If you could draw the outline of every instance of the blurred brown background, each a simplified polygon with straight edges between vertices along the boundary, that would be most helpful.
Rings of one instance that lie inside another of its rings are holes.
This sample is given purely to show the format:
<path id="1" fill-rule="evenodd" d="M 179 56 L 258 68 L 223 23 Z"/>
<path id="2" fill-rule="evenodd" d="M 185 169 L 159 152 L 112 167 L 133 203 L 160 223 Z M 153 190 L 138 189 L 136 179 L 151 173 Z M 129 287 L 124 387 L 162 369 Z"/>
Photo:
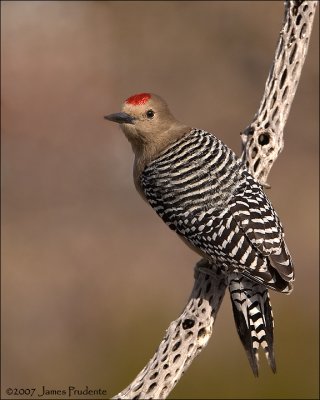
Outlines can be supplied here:
<path id="1" fill-rule="evenodd" d="M 249 124 L 258 107 L 283 19 L 283 2 L 253 1 L 204 2 L 200 1 L 126 2 L 3 1 L 1 5 L 2 147 L 2 399 L 7 387 L 61 389 L 70 386 L 108 389 L 108 397 L 116 394 L 130 382 L 152 356 L 170 322 L 178 316 L 189 295 L 193 282 L 193 266 L 198 259 L 162 222 L 135 192 L 131 171 L 133 158 L 130 146 L 117 126 L 104 120 L 103 115 L 118 111 L 123 100 L 132 94 L 147 91 L 158 93 L 166 99 L 177 118 L 192 126 L 212 131 L 239 154 L 240 148 L 240 131 Z M 192 365 L 171 394 L 171 398 L 318 398 L 318 190 L 319 26 L 318 12 L 303 73 L 285 131 L 285 147 L 268 178 L 272 188 L 268 193 L 284 224 L 288 244 L 296 264 L 296 285 L 292 296 L 271 293 L 275 319 L 275 345 L 278 373 L 273 376 L 262 355 L 260 379 L 254 379 L 234 326 L 229 296 L 225 297 L 208 346 Z"/>

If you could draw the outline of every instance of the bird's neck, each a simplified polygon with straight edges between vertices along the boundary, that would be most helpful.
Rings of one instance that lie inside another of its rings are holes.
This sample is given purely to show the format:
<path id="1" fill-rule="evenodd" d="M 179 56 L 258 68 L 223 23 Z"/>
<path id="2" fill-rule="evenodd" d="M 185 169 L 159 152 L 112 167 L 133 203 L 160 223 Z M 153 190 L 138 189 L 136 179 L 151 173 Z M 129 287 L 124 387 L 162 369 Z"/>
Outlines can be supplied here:
<path id="1" fill-rule="evenodd" d="M 179 123 L 175 126 L 172 126 L 167 132 L 163 132 L 158 138 L 157 142 L 153 142 L 135 143 L 131 142 L 132 147 L 135 155 L 134 168 L 134 180 L 137 188 L 140 193 L 140 191 L 137 186 L 139 186 L 139 179 L 141 174 L 147 165 L 156 158 L 171 145 L 177 141 L 190 132 L 191 128 L 183 125 Z"/>

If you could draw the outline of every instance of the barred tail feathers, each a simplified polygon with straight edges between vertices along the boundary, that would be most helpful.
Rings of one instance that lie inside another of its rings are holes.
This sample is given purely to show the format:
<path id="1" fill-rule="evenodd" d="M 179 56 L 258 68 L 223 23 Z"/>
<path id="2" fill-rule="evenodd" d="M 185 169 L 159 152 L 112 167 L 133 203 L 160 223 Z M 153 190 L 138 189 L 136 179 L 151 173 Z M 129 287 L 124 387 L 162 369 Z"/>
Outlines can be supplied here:
<path id="1" fill-rule="evenodd" d="M 273 372 L 276 373 L 276 366 L 273 345 L 273 329 L 274 325 L 273 320 L 272 310 L 269 297 L 268 290 L 265 286 L 250 280 L 238 273 L 232 273 L 229 277 L 229 288 L 233 311 L 236 327 L 241 341 L 245 349 L 250 365 L 255 376 L 257 377 L 259 372 L 259 360 L 258 351 L 260 346 L 263 348 L 268 362 Z"/>

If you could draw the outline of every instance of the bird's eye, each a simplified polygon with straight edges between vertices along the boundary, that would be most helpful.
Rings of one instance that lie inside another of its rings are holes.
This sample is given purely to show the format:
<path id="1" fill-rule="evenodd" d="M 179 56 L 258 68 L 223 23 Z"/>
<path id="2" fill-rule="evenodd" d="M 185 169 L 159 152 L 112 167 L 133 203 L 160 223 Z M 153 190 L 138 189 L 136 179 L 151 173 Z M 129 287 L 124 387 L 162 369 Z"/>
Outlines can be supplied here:
<path id="1" fill-rule="evenodd" d="M 155 112 L 151 109 L 147 111 L 146 114 L 147 118 L 151 119 L 152 117 L 153 119 L 154 113 Z"/>

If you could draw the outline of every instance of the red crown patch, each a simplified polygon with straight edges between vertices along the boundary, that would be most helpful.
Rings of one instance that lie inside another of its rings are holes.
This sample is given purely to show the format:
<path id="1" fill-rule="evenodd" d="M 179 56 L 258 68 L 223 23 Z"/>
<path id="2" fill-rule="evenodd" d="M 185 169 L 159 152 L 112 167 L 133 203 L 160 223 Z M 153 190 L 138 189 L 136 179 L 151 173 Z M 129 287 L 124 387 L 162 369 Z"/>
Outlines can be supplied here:
<path id="1" fill-rule="evenodd" d="M 130 97 L 124 101 L 128 104 L 137 105 L 141 105 L 146 103 L 151 97 L 152 96 L 148 93 L 139 93 L 141 94 L 137 94 Z"/>

